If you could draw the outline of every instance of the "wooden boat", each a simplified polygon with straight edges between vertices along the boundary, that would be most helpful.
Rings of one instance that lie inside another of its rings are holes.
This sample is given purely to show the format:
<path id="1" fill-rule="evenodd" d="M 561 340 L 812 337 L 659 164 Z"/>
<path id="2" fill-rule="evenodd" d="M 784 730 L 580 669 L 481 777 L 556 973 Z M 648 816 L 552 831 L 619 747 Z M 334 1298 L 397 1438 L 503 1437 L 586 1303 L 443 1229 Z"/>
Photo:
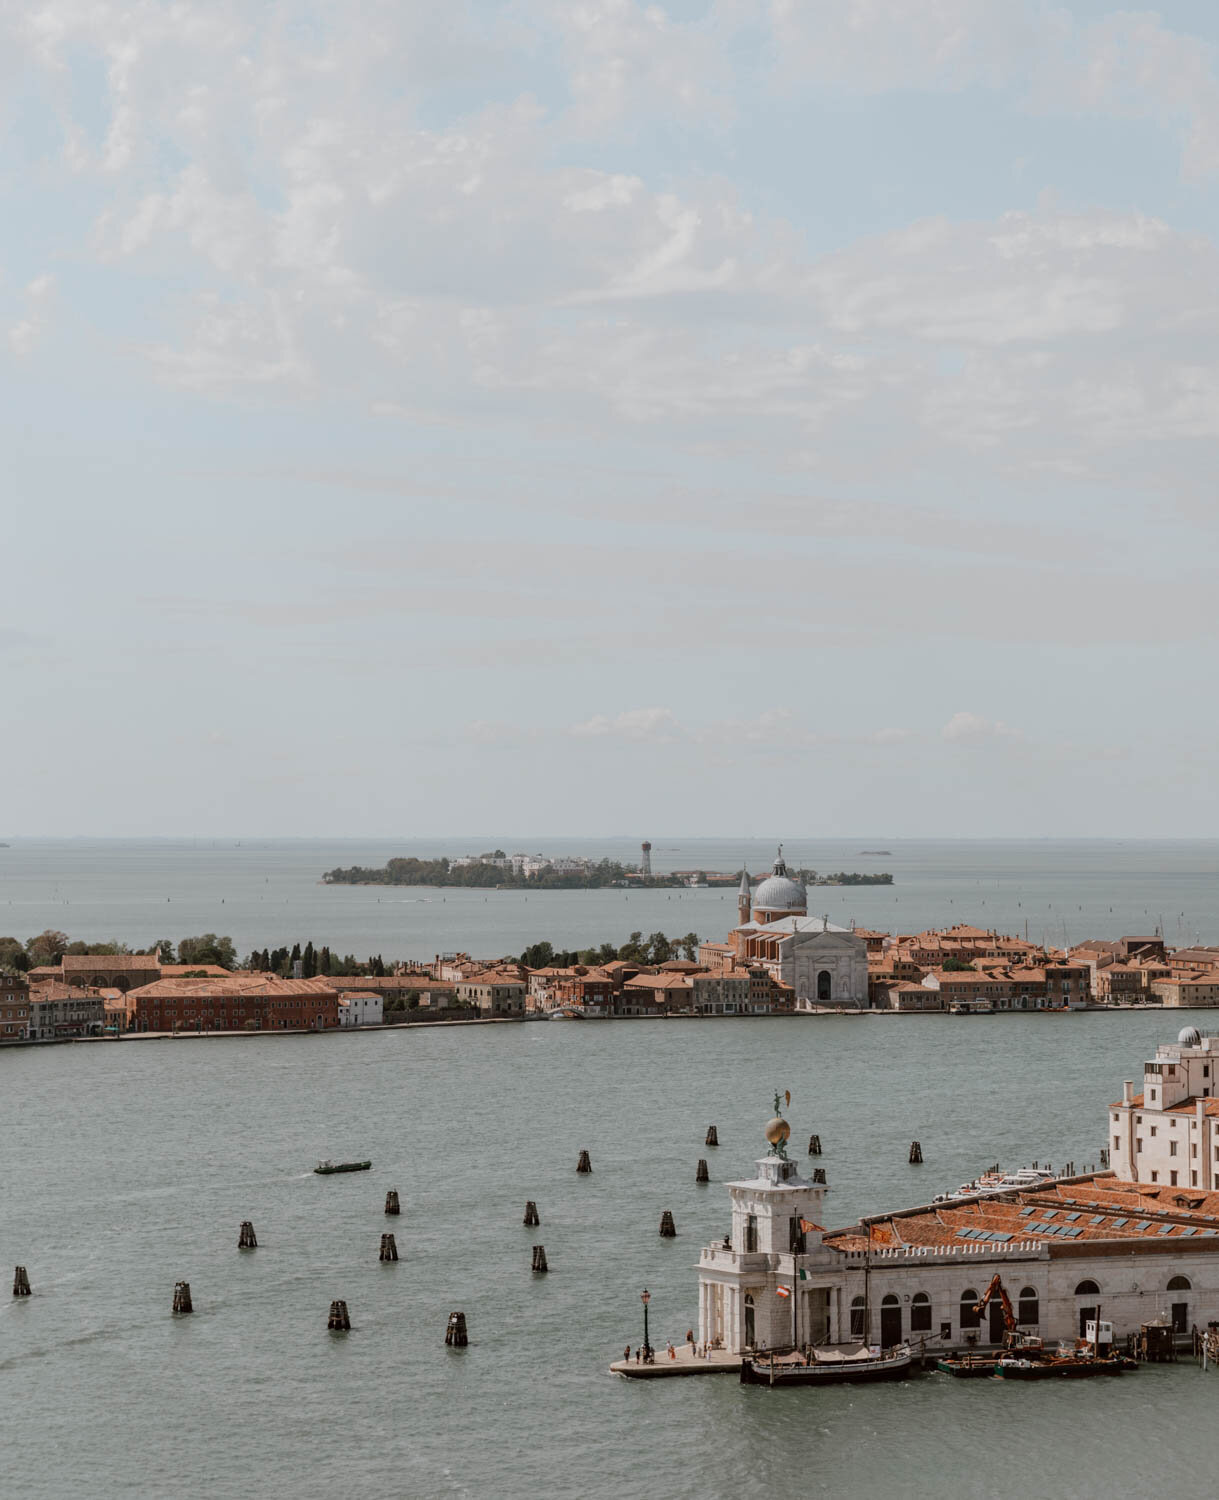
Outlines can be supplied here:
<path id="1" fill-rule="evenodd" d="M 997 1355 L 966 1354 L 961 1356 L 947 1356 L 937 1361 L 936 1369 L 958 1378 L 988 1378 L 996 1376 L 999 1359 Z"/>
<path id="2" fill-rule="evenodd" d="M 998 1361 L 996 1373 L 1004 1380 L 1038 1380 L 1056 1378 L 1076 1379 L 1104 1375 L 1121 1375 L 1127 1365 L 1127 1361 L 1119 1357 L 1108 1356 L 1099 1358 L 1089 1353 L 1064 1357 L 1049 1355 L 1038 1358 L 1025 1358 L 1017 1356 L 1005 1356 Z"/>
<path id="3" fill-rule="evenodd" d="M 327 1160 L 318 1163 L 314 1170 L 316 1174 L 326 1175 L 368 1170 L 371 1168 L 371 1160 L 356 1162 L 335 1162 Z"/>
<path id="4" fill-rule="evenodd" d="M 801 1386 L 869 1382 L 902 1379 L 908 1374 L 915 1355 L 908 1346 L 902 1344 L 881 1352 L 860 1343 L 859 1345 L 816 1347 L 807 1360 L 803 1354 L 791 1353 L 746 1357 L 741 1362 L 740 1383 L 769 1386 Z"/>

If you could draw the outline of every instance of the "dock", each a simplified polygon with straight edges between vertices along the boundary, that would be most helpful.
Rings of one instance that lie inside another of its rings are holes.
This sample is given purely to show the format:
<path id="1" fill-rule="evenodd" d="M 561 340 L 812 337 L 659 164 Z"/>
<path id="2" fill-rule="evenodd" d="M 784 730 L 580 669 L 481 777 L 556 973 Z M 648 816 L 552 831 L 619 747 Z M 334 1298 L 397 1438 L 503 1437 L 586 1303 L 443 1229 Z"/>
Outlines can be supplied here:
<path id="1" fill-rule="evenodd" d="M 619 1359 L 610 1365 L 609 1372 L 633 1379 L 654 1379 L 719 1374 L 739 1374 L 742 1362 L 740 1356 L 717 1350 L 710 1351 L 708 1356 L 695 1355 L 693 1344 L 685 1343 L 675 1348 L 675 1358 L 670 1358 L 665 1348 L 656 1349 L 654 1364 L 646 1364 L 641 1361 Z"/>

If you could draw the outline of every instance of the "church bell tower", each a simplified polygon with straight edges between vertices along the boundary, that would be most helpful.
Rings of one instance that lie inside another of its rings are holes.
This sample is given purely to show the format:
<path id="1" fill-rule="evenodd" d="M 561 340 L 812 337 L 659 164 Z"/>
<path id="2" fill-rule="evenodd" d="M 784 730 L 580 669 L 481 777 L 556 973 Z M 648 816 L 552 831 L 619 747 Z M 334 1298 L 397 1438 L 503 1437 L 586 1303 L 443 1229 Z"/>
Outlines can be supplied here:
<path id="1" fill-rule="evenodd" d="M 750 879 L 747 866 L 742 872 L 738 895 L 738 925 L 743 926 L 751 920 L 751 902 Z"/>

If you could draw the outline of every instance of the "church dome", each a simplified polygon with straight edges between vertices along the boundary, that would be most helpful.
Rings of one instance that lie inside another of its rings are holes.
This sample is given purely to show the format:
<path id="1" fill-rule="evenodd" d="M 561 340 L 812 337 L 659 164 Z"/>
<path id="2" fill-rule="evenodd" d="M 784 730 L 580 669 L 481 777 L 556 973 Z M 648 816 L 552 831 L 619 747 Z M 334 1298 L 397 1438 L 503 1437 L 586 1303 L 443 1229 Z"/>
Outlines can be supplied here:
<path id="1" fill-rule="evenodd" d="M 807 912 L 807 897 L 805 887 L 788 875 L 780 847 L 771 875 L 760 884 L 753 898 L 753 906 L 755 910 L 774 913 L 803 914 Z"/>

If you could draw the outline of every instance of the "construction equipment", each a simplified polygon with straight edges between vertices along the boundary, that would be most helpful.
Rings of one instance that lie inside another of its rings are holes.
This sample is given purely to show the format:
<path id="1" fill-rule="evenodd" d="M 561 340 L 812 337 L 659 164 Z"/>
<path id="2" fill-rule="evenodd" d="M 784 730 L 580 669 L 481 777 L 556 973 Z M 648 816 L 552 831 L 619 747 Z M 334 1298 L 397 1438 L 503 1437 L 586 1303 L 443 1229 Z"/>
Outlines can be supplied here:
<path id="1" fill-rule="evenodd" d="M 980 1317 L 991 1301 L 997 1296 L 1000 1300 L 1002 1310 L 1005 1334 L 1015 1334 L 1017 1327 L 1017 1319 L 1009 1296 L 1002 1283 L 1000 1275 L 996 1272 L 981 1299 L 973 1307 L 973 1312 Z"/>

